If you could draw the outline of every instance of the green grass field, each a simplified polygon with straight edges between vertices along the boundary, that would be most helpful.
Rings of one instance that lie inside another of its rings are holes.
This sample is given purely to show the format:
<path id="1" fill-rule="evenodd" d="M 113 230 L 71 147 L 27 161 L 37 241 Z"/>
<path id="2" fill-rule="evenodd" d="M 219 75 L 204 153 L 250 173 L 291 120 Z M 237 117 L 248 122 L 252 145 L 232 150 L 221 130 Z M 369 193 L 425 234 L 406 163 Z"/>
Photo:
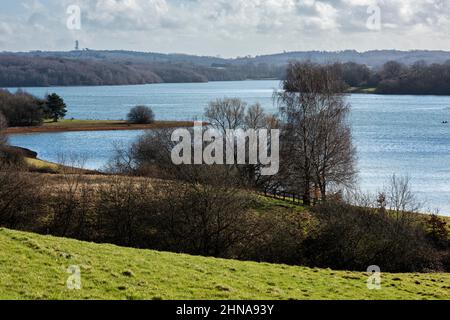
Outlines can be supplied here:
<path id="1" fill-rule="evenodd" d="M 348 93 L 359 93 L 368 94 L 372 94 L 376 93 L 377 88 L 365 88 L 357 87 L 353 87 L 348 90 Z"/>
<path id="2" fill-rule="evenodd" d="M 25 158 L 25 163 L 30 167 L 38 170 L 41 169 L 52 170 L 56 172 L 59 170 L 60 165 L 46 161 L 38 159 L 29 158 Z"/>
<path id="3" fill-rule="evenodd" d="M 4 229 L 0 229 L 0 299 L 450 299 L 450 274 L 382 274 L 382 290 L 368 290 L 366 284 L 368 275 L 363 273 L 315 269 L 199 257 L 185 255 L 117 247 L 112 245 L 101 245 L 60 238 L 48 237 Z M 66 282 L 70 274 L 65 271 L 72 265 L 78 265 L 81 270 L 82 290 L 67 290 Z"/>

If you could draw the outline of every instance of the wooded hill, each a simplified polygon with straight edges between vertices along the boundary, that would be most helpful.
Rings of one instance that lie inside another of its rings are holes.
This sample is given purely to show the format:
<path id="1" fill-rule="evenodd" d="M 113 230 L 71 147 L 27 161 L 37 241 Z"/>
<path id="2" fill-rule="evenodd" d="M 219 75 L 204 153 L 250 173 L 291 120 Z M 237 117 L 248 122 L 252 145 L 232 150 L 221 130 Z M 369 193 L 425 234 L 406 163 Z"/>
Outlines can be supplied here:
<path id="1" fill-rule="evenodd" d="M 450 52 L 440 51 L 398 51 L 392 50 L 360 52 L 350 50 L 338 52 L 322 52 L 318 51 L 302 52 L 292 52 L 270 55 L 229 59 L 179 54 L 168 54 L 125 51 L 106 51 L 83 50 L 79 51 L 57 52 L 0 53 L 0 87 L 63 86 L 128 85 L 142 84 L 248 80 L 275 79 L 284 79 L 287 63 L 294 61 L 310 61 L 316 63 L 341 63 L 343 81 L 350 87 L 362 89 L 371 88 L 370 92 L 385 94 L 436 94 L 443 95 L 450 94 Z"/>

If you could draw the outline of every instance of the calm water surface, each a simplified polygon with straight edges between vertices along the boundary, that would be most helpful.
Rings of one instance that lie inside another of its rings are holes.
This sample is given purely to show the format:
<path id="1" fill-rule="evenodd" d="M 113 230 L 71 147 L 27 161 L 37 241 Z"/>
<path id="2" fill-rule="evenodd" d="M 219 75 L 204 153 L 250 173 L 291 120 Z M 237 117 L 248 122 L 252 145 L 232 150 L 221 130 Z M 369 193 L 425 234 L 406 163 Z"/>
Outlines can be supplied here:
<path id="1" fill-rule="evenodd" d="M 363 190 L 375 191 L 383 186 L 389 176 L 395 173 L 410 176 L 417 193 L 430 209 L 440 208 L 442 212 L 450 214 L 450 125 L 441 124 L 445 120 L 450 121 L 450 97 L 422 96 L 399 96 L 351 95 L 348 99 L 352 106 L 351 120 L 355 142 L 358 149 L 358 164 L 360 185 Z M 152 106 L 158 120 L 181 120 L 200 119 L 206 105 L 212 100 L 225 97 L 238 97 L 250 103 L 260 102 L 268 111 L 277 112 L 272 100 L 273 90 L 279 87 L 279 81 L 244 81 L 240 82 L 218 82 L 195 84 L 162 84 L 134 86 L 27 88 L 28 92 L 42 97 L 49 92 L 56 92 L 65 99 L 69 110 L 67 118 L 86 119 L 124 119 L 130 107 L 139 104 Z M 40 158 L 56 162 L 60 154 L 68 152 L 85 156 L 89 159 L 86 167 L 98 169 L 104 166 L 110 158 L 116 144 L 127 145 L 143 132 L 131 131 L 115 131 L 113 132 L 75 132 L 12 136 L 9 141 L 13 144 L 29 148 L 38 152 Z"/>

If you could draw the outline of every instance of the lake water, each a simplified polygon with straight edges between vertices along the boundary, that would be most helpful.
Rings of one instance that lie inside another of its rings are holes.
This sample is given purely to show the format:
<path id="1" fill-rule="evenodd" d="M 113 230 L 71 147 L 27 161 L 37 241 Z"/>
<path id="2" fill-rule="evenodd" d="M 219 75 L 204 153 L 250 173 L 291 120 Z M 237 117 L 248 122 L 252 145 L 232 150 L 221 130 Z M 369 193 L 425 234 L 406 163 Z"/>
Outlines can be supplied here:
<path id="1" fill-rule="evenodd" d="M 388 178 L 394 173 L 411 177 L 415 191 L 430 209 L 438 208 L 444 213 L 450 213 L 450 125 L 442 124 L 445 120 L 450 121 L 450 97 L 424 96 L 396 96 L 360 95 L 356 94 L 349 96 L 348 101 L 352 106 L 351 120 L 355 143 L 358 149 L 358 164 L 360 185 L 363 190 L 375 191 L 383 186 Z M 250 103 L 260 102 L 267 111 L 277 112 L 272 100 L 273 91 L 279 87 L 279 81 L 243 81 L 241 82 L 217 82 L 193 84 L 160 84 L 132 86 L 76 87 L 28 88 L 28 92 L 43 97 L 46 93 L 55 92 L 64 97 L 69 109 L 67 118 L 86 119 L 124 119 L 129 109 L 135 105 L 142 104 L 152 106 L 158 120 L 183 120 L 200 119 L 204 109 L 211 100 L 226 97 L 238 97 Z M 67 153 L 80 154 L 88 158 L 87 168 L 102 168 L 111 156 L 115 144 L 126 145 L 135 140 L 142 132 L 130 131 L 115 131 L 113 132 L 79 132 L 24 135 L 17 135 L 10 138 L 12 144 L 32 149 L 38 152 L 40 158 L 56 162 L 60 154 Z"/>

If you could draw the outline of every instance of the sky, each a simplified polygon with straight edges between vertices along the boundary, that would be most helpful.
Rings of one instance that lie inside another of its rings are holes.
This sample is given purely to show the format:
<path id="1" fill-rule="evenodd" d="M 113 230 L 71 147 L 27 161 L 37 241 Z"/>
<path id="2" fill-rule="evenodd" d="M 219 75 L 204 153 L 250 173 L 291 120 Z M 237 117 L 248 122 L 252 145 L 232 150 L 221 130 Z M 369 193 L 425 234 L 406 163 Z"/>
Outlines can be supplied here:
<path id="1" fill-rule="evenodd" d="M 377 49 L 411 50 L 415 49 L 450 50 L 450 0 L 445 0 L 0 0 L 0 51 L 60 50 L 64 51 L 73 50 L 75 41 L 79 39 L 80 47 L 101 50 L 118 49 L 150 52 L 179 53 L 225 57 L 250 56 L 290 51 L 323 50 L 333 51 L 351 49 L 362 51 Z"/>

